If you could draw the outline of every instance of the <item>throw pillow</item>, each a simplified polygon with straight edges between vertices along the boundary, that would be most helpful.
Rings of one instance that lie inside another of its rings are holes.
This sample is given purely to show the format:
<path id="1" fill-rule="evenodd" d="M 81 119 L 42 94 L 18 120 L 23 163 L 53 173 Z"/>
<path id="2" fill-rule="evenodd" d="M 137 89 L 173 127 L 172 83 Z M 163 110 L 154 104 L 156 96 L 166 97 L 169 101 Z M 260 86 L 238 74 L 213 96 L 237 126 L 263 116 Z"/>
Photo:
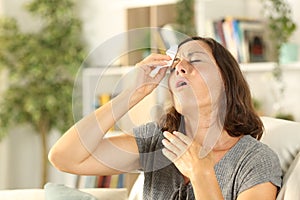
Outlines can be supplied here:
<path id="1" fill-rule="evenodd" d="M 71 188 L 61 184 L 48 183 L 44 186 L 45 192 L 45 199 L 48 200 L 97 200 L 97 198 L 96 198 L 90 194 L 80 191 L 74 188 Z"/>

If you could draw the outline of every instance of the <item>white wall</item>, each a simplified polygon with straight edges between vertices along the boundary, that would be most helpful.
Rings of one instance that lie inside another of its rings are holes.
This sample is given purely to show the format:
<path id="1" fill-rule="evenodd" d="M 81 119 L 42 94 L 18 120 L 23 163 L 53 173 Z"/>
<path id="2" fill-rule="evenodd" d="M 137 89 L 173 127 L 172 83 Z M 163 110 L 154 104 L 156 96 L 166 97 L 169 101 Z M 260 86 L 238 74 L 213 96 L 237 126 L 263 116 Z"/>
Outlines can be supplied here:
<path id="1" fill-rule="evenodd" d="M 41 158 L 41 154 L 42 148 L 39 135 L 29 126 L 21 126 L 11 129 L 9 134 L 0 144 L 0 189 L 9 189 L 32 188 L 37 188 L 41 187 L 41 165 L 42 167 Z M 75 176 L 70 174 L 64 173 L 59 171 L 50 165 L 48 169 L 49 175 L 49 182 L 63 183 L 74 188 L 75 184 Z M 59 132 L 52 131 L 48 138 L 49 142 L 48 150 L 60 136 Z"/>
<path id="2" fill-rule="evenodd" d="M 78 2 L 78 13 L 83 22 L 83 32 L 88 45 L 92 49 L 96 48 L 100 44 L 106 40 L 119 33 L 125 31 L 126 24 L 125 20 L 125 13 L 122 5 L 117 1 L 112 1 L 109 3 L 107 3 L 107 0 L 83 0 Z"/>
<path id="3" fill-rule="evenodd" d="M 267 68 L 263 65 L 255 68 L 258 70 L 254 70 L 249 67 L 248 66 L 248 70 L 244 70 L 244 74 L 249 84 L 252 94 L 252 96 L 261 102 L 262 106 L 261 110 L 263 115 L 272 116 L 276 115 L 276 103 L 279 101 L 281 105 L 281 111 L 287 114 L 292 114 L 296 121 L 300 121 L 300 107 L 299 103 L 300 97 L 300 61 L 298 64 L 288 65 L 282 66 L 283 72 L 283 85 L 285 89 L 283 95 L 279 93 L 279 86 L 277 82 L 272 75 L 272 69 Z"/>
<path id="4" fill-rule="evenodd" d="M 31 185 L 31 187 L 39 187 L 40 182 L 41 166 L 40 158 L 41 156 L 41 146 L 38 135 L 34 133 L 32 129 L 26 126 L 23 126 L 18 128 L 12 129 L 8 138 L 8 170 L 7 174 L 9 174 L 8 184 L 8 188 L 25 188 Z"/>
<path id="5" fill-rule="evenodd" d="M 9 156 L 8 147 L 9 149 L 8 144 L 7 138 L 2 140 L 1 139 L 0 146 L 0 189 L 6 188 L 8 183 L 8 158 Z"/>
<path id="6" fill-rule="evenodd" d="M 0 4 L 2 7 L 2 12 L 0 8 L 0 14 L 2 14 L 6 16 L 13 17 L 17 19 L 20 29 L 25 32 L 33 31 L 37 31 L 41 26 L 42 25 L 42 21 L 37 18 L 32 16 L 24 10 L 24 4 L 25 4 L 30 1 L 28 0 L 0 0 L 1 1 Z"/>

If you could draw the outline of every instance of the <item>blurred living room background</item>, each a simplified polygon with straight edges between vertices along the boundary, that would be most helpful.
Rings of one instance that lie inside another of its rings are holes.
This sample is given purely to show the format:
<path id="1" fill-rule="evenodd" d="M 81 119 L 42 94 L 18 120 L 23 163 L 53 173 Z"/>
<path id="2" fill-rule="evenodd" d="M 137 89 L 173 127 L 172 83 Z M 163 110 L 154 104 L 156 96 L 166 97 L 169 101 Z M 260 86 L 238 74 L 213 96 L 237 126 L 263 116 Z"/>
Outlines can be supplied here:
<path id="1" fill-rule="evenodd" d="M 256 109 L 262 115 L 283 118 L 300 122 L 300 28 L 300 0 L 287 0 L 281 2 L 286 2 L 291 10 L 283 15 L 288 16 L 294 23 L 286 39 L 279 44 L 281 48 L 276 52 L 278 42 L 268 34 L 276 31 L 268 28 L 271 22 L 269 17 L 274 10 L 264 4 L 267 0 L 116 0 L 112 1 L 102 0 L 77 0 L 71 1 L 63 0 L 59 1 L 55 0 L 0 0 L 0 19 L 5 17 L 16 19 L 15 24 L 8 20 L 1 20 L 0 29 L 0 86 L 0 103 L 5 99 L 11 100 L 8 106 L 0 105 L 6 111 L 0 112 L 2 117 L 0 125 L 5 127 L 0 134 L 0 189 L 33 188 L 39 188 L 44 182 L 55 182 L 74 186 L 74 182 L 78 182 L 77 176 L 60 172 L 53 168 L 47 161 L 43 162 L 44 155 L 60 136 L 66 128 L 74 122 L 72 111 L 72 85 L 76 75 L 85 59 L 90 53 L 106 42 L 114 39 L 118 35 L 131 30 L 147 27 L 164 27 L 179 28 L 189 34 L 212 37 L 221 42 L 234 52 L 249 83 Z M 229 45 L 230 39 L 217 29 L 220 24 L 224 32 L 227 24 L 233 22 L 248 23 L 246 53 L 240 53 L 239 46 L 243 44 L 235 41 L 235 49 Z M 101 67 L 111 52 L 103 49 L 89 59 L 89 67 Z M 130 55 L 115 61 L 114 65 L 121 69 L 132 65 L 141 58 L 137 55 Z M 131 37 L 112 48 L 117 52 L 130 45 Z M 44 180 L 43 163 L 46 163 L 46 180 Z M 10 119 L 14 120 L 21 123 L 11 123 Z M 33 111 L 37 109 L 42 109 L 37 113 Z M 192 31 L 186 28 L 193 26 Z M 20 90 L 12 87 L 17 85 Z M 37 103 L 42 106 L 36 108 Z M 62 103 L 57 106 L 57 101 Z M 280 31 L 283 35 L 283 27 Z M 42 107 L 47 103 L 48 107 Z M 28 82 L 33 83 L 27 86 Z M 187 25 L 184 29 L 182 25 Z"/>

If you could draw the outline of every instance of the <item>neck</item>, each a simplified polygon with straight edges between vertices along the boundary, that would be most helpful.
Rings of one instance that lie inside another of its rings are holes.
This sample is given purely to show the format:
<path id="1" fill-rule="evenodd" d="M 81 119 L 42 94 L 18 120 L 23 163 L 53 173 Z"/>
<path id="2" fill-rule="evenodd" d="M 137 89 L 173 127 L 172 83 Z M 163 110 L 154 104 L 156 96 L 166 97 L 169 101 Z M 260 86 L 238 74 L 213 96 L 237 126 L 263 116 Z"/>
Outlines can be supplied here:
<path id="1" fill-rule="evenodd" d="M 224 151 L 226 152 L 232 147 L 233 147 L 240 138 L 241 137 L 232 137 L 224 130 L 222 125 L 220 125 L 215 116 L 214 118 L 210 120 L 211 119 L 207 116 L 199 116 L 186 115 L 188 116 L 184 116 L 186 134 L 190 137 L 195 139 L 196 140 L 202 145 L 204 144 L 213 147 L 213 151 L 220 152 Z"/>
<path id="2" fill-rule="evenodd" d="M 203 138 L 202 137 L 200 137 L 204 135 L 206 130 L 208 130 L 210 122 L 209 118 L 210 117 L 197 115 L 198 116 L 192 115 L 184 115 L 185 129 L 187 136 L 192 137 L 198 136 L 197 137 L 197 139 Z"/>

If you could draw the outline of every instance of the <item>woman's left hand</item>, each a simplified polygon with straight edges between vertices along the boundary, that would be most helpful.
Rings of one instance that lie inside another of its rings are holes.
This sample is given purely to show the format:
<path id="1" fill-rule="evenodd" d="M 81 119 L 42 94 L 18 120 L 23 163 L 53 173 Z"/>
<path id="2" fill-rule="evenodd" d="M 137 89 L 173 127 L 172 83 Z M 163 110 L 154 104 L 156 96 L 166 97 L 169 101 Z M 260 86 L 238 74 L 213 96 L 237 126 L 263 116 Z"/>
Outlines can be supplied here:
<path id="1" fill-rule="evenodd" d="M 172 133 L 166 131 L 163 133 L 166 139 L 162 141 L 164 146 L 163 153 L 168 159 L 172 161 L 181 173 L 185 176 L 191 179 L 195 175 L 201 173 L 212 170 L 214 165 L 211 154 L 210 152 L 206 157 L 199 159 L 199 153 L 202 146 L 196 140 L 189 137 L 179 132 L 175 131 Z"/>

